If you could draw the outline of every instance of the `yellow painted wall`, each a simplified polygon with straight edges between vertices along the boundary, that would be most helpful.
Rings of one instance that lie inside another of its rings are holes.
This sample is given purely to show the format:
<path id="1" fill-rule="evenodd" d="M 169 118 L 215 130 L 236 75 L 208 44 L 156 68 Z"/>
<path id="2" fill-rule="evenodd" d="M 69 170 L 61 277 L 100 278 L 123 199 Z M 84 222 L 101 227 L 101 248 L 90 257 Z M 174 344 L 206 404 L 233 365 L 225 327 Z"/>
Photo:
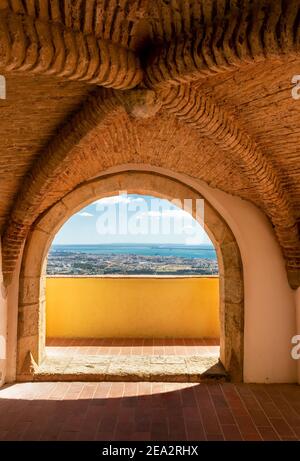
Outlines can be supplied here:
<path id="1" fill-rule="evenodd" d="M 48 277 L 46 283 L 46 313 L 47 337 L 154 337 L 158 338 L 169 337 L 219 337 L 219 278 L 155 278 L 139 277 L 135 278 L 79 277 Z"/>

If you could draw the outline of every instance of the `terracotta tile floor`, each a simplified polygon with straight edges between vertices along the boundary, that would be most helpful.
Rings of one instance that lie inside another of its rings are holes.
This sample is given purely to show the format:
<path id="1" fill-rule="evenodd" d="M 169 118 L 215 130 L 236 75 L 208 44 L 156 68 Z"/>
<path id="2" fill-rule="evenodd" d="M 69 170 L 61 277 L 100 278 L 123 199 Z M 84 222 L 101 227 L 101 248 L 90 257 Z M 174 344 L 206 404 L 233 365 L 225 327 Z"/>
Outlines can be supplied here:
<path id="1" fill-rule="evenodd" d="M 202 355 L 219 356 L 219 338 L 195 339 L 103 339 L 70 339 L 48 338 L 46 342 L 46 354 L 49 355 L 132 355 Z"/>
<path id="2" fill-rule="evenodd" d="M 294 385 L 197 384 L 171 383 L 71 383 L 49 383 L 20 383 L 4 387 L 0 391 L 0 440 L 193 440 L 300 440 L 300 386 Z"/>

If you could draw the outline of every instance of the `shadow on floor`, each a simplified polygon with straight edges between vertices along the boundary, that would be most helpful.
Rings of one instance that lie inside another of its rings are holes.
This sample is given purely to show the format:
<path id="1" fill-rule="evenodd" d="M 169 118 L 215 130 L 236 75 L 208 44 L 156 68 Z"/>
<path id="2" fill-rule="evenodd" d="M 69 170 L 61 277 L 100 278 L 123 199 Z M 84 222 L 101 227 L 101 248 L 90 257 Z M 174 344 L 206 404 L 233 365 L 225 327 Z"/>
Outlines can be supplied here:
<path id="1" fill-rule="evenodd" d="M 0 440 L 163 440 L 167 441 L 186 440 L 297 440 L 300 436 L 300 387 L 292 385 L 259 385 L 209 384 L 119 383 L 81 383 L 23 383 L 7 386 L 0 390 Z"/>

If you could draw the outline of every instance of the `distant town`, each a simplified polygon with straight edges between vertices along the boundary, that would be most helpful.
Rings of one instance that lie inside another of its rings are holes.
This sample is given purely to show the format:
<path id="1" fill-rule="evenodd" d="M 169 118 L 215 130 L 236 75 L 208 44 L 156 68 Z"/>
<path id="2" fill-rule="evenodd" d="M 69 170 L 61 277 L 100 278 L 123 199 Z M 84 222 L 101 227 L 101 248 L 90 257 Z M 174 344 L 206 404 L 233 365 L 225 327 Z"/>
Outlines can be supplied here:
<path id="1" fill-rule="evenodd" d="M 218 265 L 216 260 L 203 258 L 191 258 L 171 256 L 126 254 L 98 254 L 77 252 L 73 252 L 54 250 L 49 252 L 47 268 L 47 275 L 146 275 L 218 275 Z"/>

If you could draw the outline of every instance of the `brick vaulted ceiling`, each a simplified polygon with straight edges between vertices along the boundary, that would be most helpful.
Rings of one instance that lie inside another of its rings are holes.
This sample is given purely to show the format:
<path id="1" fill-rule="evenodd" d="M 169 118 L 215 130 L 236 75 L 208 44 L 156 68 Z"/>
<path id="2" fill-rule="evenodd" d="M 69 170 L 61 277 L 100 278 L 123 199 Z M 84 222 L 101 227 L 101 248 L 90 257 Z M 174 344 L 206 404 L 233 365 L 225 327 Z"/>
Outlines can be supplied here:
<path id="1" fill-rule="evenodd" d="M 39 215 L 73 188 L 111 166 L 132 162 L 163 167 L 201 179 L 215 187 L 253 202 L 264 211 L 272 223 L 286 260 L 290 284 L 294 287 L 300 286 L 300 246 L 299 239 L 300 205 L 300 101 L 292 98 L 292 76 L 300 74 L 300 0 L 0 0 L 0 73 L 7 78 L 7 100 L 0 100 L 0 232 L 3 236 L 3 263 L 5 273 L 9 275 L 13 269 L 20 249 L 30 227 Z"/>

